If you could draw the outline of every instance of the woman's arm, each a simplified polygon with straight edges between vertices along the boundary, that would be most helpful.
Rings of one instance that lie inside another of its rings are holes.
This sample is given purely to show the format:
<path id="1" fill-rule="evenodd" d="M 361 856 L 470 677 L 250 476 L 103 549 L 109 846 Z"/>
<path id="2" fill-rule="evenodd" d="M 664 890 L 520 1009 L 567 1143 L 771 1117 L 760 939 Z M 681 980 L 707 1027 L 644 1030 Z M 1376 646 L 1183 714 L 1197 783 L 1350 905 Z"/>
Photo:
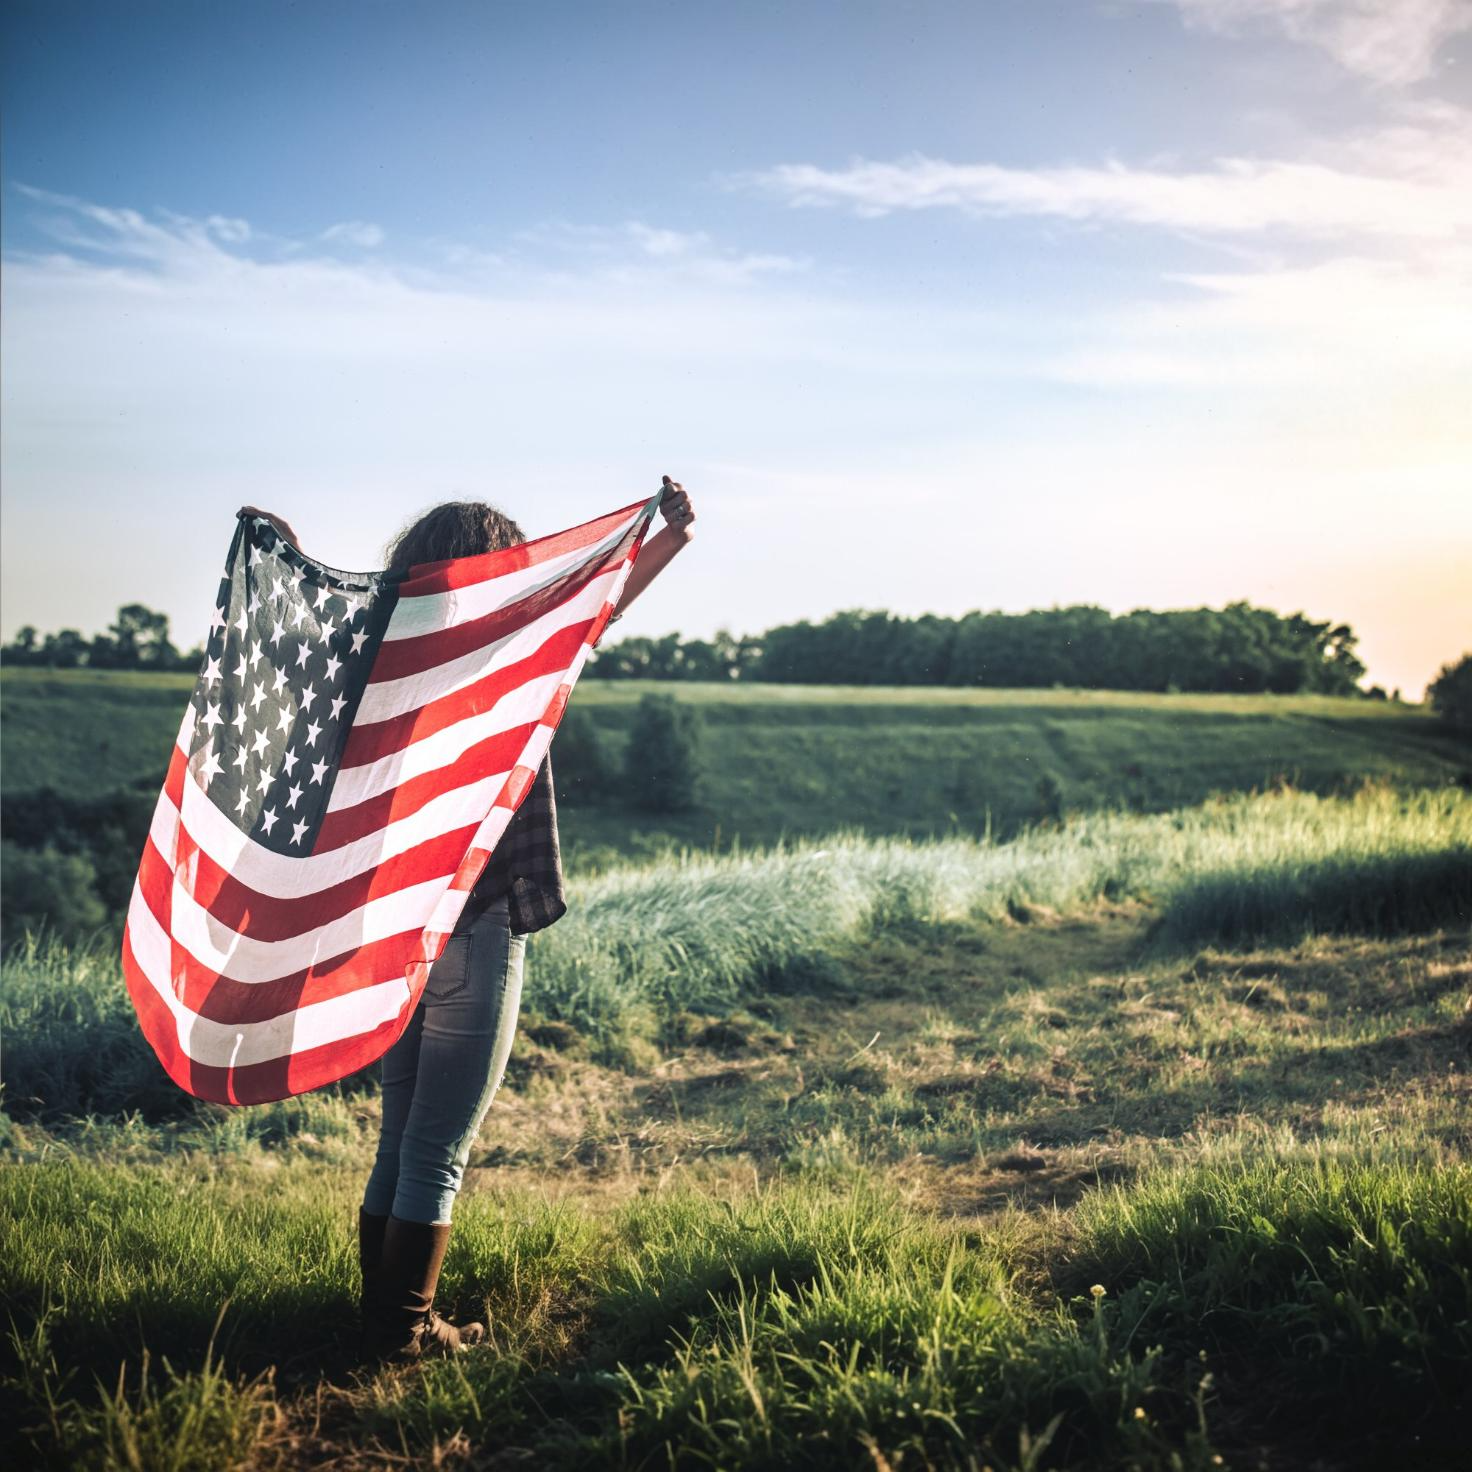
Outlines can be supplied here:
<path id="1" fill-rule="evenodd" d="M 667 475 L 663 477 L 665 491 L 659 509 L 667 524 L 644 543 L 626 581 L 616 609 L 620 616 L 669 564 L 677 553 L 692 540 L 695 516 L 689 496 L 681 484 L 674 482 Z"/>

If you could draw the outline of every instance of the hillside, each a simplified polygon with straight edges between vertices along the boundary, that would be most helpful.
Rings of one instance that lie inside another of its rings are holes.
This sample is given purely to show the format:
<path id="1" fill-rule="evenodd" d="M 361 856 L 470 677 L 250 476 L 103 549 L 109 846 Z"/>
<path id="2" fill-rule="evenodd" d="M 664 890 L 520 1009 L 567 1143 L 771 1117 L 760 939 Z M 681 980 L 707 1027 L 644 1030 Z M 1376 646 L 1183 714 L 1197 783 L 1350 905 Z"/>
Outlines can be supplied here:
<path id="1" fill-rule="evenodd" d="M 1063 811 L 1115 806 L 1154 812 L 1197 801 L 1215 791 L 1247 790 L 1284 783 L 1323 793 L 1375 779 L 1420 786 L 1472 779 L 1472 752 L 1445 734 L 1424 708 L 1326 697 L 1182 695 L 1057 690 L 1023 691 L 588 681 L 579 686 L 573 707 L 590 713 L 612 756 L 621 758 L 634 708 L 643 693 L 659 690 L 698 707 L 704 719 L 705 780 L 699 809 L 677 817 L 649 818 L 616 806 L 565 801 L 564 836 L 573 860 L 678 842 L 725 848 L 856 825 L 870 832 L 914 836 L 991 828 L 1000 835 Z M 159 779 L 193 677 L 129 673 L 20 671 L 0 676 L 0 742 L 4 794 L 86 783 L 92 792 Z"/>

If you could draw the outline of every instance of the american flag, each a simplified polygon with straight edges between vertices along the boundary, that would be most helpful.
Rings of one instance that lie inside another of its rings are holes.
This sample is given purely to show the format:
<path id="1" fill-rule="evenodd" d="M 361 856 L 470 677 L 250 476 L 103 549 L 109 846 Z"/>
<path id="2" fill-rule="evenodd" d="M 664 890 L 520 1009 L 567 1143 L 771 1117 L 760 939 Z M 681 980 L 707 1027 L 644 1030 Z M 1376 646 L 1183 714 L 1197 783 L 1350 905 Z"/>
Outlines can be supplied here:
<path id="1" fill-rule="evenodd" d="M 237 1105 L 285 1098 L 335 1081 L 379 1058 L 400 1036 L 471 888 L 537 773 L 586 658 L 611 616 L 663 492 L 557 534 L 489 554 L 414 566 L 400 577 L 339 571 L 308 559 L 263 518 L 240 517 L 218 594 L 202 671 L 181 725 L 135 883 L 123 940 L 123 971 L 145 1035 L 175 1083 L 200 1098 Z"/>

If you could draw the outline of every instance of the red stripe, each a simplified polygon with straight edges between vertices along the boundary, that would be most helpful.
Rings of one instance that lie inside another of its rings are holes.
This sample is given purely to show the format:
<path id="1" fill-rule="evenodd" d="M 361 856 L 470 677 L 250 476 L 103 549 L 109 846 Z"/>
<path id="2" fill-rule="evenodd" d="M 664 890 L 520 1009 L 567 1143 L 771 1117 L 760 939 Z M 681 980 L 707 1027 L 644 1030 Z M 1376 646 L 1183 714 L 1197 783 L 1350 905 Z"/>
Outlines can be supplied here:
<path id="1" fill-rule="evenodd" d="M 169 1076 L 182 1088 L 197 1097 L 218 1103 L 242 1105 L 275 1101 L 315 1089 L 353 1073 L 378 1059 L 397 1041 L 417 1005 L 427 969 L 421 965 L 403 1012 L 370 1032 L 261 1063 L 232 1068 L 196 1063 L 181 1048 L 173 1015 L 149 982 L 132 952 L 130 939 L 125 931 L 122 960 L 125 979 L 143 1031 Z"/>
<path id="2" fill-rule="evenodd" d="M 172 866 L 150 836 L 140 863 L 138 880 L 154 912 L 176 878 L 187 893 L 216 920 L 239 933 L 267 943 L 287 940 L 347 915 L 367 903 L 428 880 L 453 876 L 480 825 L 478 821 L 437 835 L 360 874 L 317 891 L 289 896 L 272 896 L 251 888 L 198 848 L 181 821 L 178 827 L 177 858 Z"/>
<path id="3" fill-rule="evenodd" d="M 406 780 L 358 804 L 327 814 L 320 826 L 313 853 L 322 854 L 344 846 L 416 812 L 436 798 L 511 768 L 540 722 L 534 720 L 494 735 L 468 748 L 453 762 Z M 498 795 L 494 802 L 506 806 L 505 797 Z"/>
<path id="4" fill-rule="evenodd" d="M 414 710 L 374 723 L 353 725 L 340 762 L 340 768 L 361 767 L 464 720 L 488 711 L 510 691 L 552 670 L 569 667 L 594 620 L 583 620 L 555 631 L 537 650 L 524 658 L 495 669 L 476 682 L 446 694 Z"/>
<path id="5" fill-rule="evenodd" d="M 562 577 L 516 601 L 475 618 L 411 638 L 384 641 L 380 645 L 368 682 L 372 686 L 420 673 L 479 650 L 536 622 L 574 597 L 592 581 L 620 565 L 627 558 L 628 547 L 623 542 L 602 560 L 580 564 Z"/>
<path id="6" fill-rule="evenodd" d="M 398 588 L 399 598 L 419 596 L 448 591 L 529 567 L 597 543 L 647 503 L 639 501 L 573 528 L 480 556 L 419 564 L 411 568 L 407 578 Z"/>

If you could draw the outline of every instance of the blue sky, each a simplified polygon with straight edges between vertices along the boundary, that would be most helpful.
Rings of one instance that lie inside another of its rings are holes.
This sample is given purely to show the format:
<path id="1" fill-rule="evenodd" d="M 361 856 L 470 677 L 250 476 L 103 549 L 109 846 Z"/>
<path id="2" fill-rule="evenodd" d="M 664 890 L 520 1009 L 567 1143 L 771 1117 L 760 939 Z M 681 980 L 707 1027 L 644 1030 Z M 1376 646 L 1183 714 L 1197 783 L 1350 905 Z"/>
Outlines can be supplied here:
<path id="1" fill-rule="evenodd" d="M 1455 0 L 1004 0 L 993 3 L 458 4 L 115 4 L 10 0 L 3 33 L 3 625 L 102 627 L 120 602 L 141 599 L 169 612 L 181 643 L 199 637 L 237 504 L 279 509 L 326 562 L 367 568 L 413 512 L 446 496 L 487 496 L 539 534 L 641 497 L 668 470 L 692 489 L 699 538 L 621 626 L 631 632 L 746 630 L 853 606 L 944 613 L 1092 601 L 1119 610 L 1248 599 L 1355 624 L 1373 678 L 1412 694 L 1472 640 L 1472 2 Z"/>

